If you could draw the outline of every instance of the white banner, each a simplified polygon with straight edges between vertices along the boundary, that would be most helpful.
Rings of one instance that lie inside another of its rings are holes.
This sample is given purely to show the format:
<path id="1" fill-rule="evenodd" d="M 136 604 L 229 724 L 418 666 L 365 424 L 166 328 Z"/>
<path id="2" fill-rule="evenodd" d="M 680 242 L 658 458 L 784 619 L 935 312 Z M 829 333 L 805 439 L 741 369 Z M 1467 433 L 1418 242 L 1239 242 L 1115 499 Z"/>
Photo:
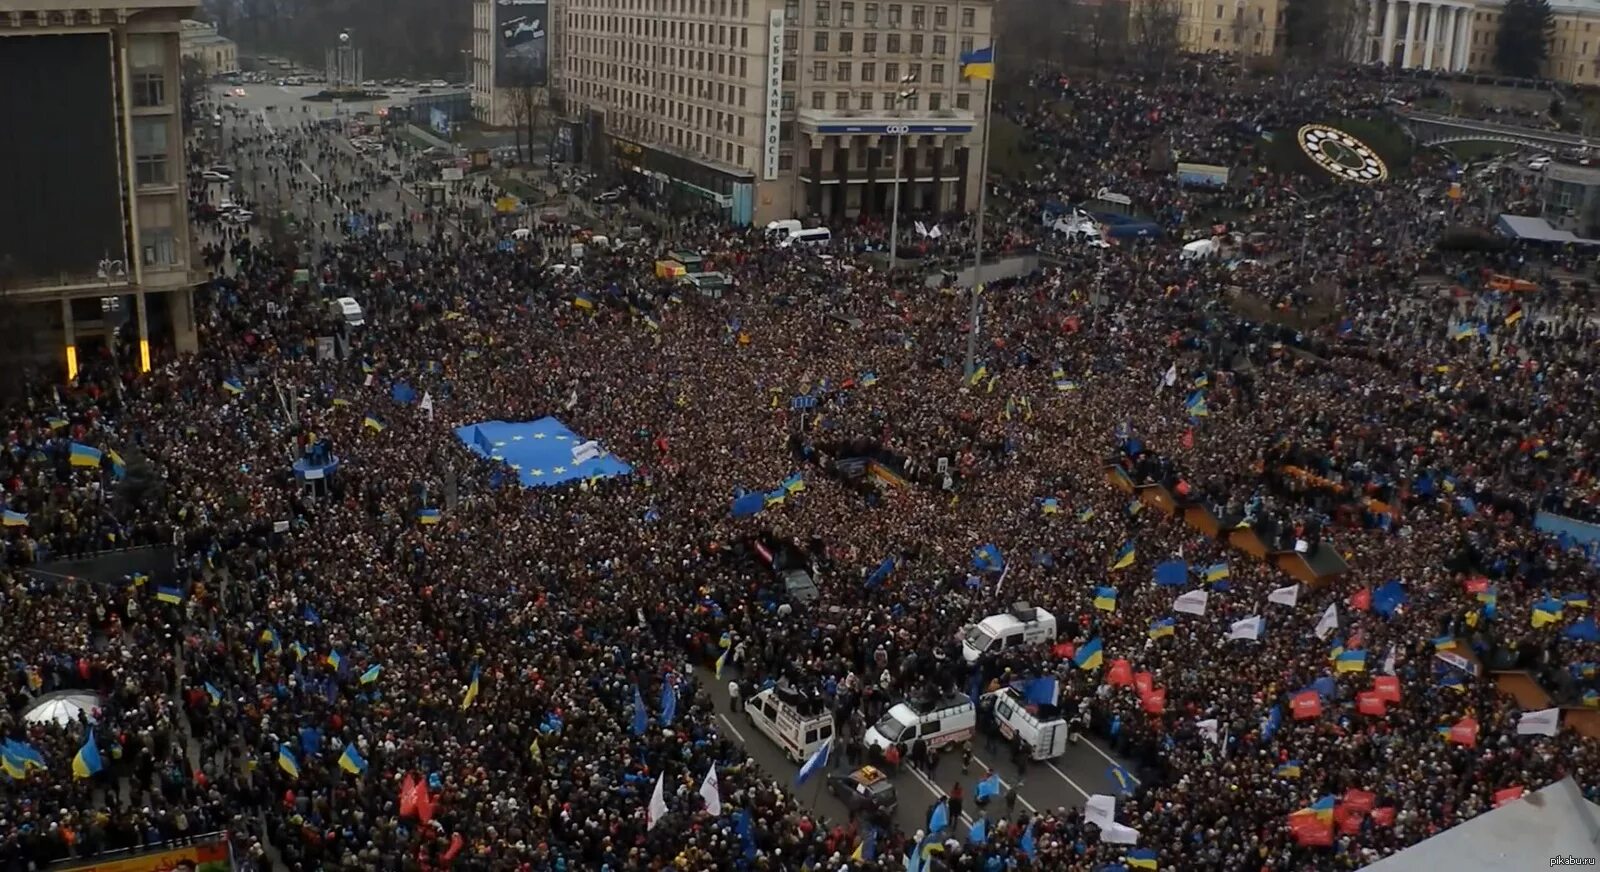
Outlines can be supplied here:
<path id="1" fill-rule="evenodd" d="M 767 50 L 766 98 L 764 128 L 763 177 L 767 180 L 778 179 L 779 164 L 783 80 L 782 81 L 785 16 L 784 8 L 770 10 Z"/>

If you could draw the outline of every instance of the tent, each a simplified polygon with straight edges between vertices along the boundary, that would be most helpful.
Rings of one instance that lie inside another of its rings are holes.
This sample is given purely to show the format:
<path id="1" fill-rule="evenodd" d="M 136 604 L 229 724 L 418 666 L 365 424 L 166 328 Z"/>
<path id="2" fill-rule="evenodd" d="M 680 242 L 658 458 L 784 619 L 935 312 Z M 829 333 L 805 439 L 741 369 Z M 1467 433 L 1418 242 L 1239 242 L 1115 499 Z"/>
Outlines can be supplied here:
<path id="1" fill-rule="evenodd" d="M 1578 237 L 1572 232 L 1555 228 L 1542 218 L 1526 216 L 1501 215 L 1495 226 L 1496 231 L 1502 235 L 1514 239 L 1529 241 L 1584 245 L 1600 244 L 1600 240 L 1595 240 Z"/>
<path id="2" fill-rule="evenodd" d="M 1413 846 L 1366 867 L 1366 872 L 1409 872 L 1420 869 L 1448 869 L 1454 872 L 1493 872 L 1510 869 L 1550 868 L 1552 856 L 1593 857 L 1600 832 L 1600 807 L 1584 798 L 1576 782 L 1570 777 L 1492 809 Z"/>
<path id="3" fill-rule="evenodd" d="M 85 714 L 91 723 L 97 720 L 96 712 L 102 705 L 102 699 L 96 694 L 79 691 L 62 691 L 41 695 L 23 715 L 24 722 L 31 724 L 54 724 L 65 727 L 76 723 L 80 713 Z"/>

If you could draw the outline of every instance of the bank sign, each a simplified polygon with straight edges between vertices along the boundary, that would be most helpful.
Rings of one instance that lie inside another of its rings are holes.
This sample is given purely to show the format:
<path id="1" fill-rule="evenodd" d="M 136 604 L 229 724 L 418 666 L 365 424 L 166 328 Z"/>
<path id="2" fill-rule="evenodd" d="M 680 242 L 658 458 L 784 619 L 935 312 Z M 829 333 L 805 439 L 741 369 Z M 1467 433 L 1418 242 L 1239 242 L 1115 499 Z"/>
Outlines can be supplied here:
<path id="1" fill-rule="evenodd" d="M 774 180 L 778 178 L 781 143 L 781 133 L 783 53 L 785 14 L 782 8 L 769 12 L 768 57 L 764 135 L 764 180 Z"/>

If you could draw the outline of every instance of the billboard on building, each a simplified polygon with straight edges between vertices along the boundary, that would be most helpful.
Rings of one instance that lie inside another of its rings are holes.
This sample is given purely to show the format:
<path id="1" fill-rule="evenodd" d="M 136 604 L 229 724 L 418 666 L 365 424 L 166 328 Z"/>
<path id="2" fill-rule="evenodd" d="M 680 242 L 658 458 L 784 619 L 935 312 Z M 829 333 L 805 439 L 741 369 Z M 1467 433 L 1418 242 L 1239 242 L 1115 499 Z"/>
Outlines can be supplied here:
<path id="1" fill-rule="evenodd" d="M 188 844 L 173 846 L 169 843 L 146 849 L 102 855 L 96 859 L 66 861 L 50 867 L 53 872 L 167 872 L 171 870 L 188 869 L 200 872 L 228 872 L 234 868 L 228 841 L 222 832 L 198 837 Z"/>
<path id="2" fill-rule="evenodd" d="M 0 288 L 92 281 L 100 274 L 132 276 L 123 233 L 122 186 L 114 94 L 112 45 L 108 34 L 41 34 L 0 39 L 0 183 Z M 140 157 L 126 161 L 151 183 L 178 183 L 184 170 L 176 137 L 167 137 L 167 126 L 148 121 L 136 128 L 135 145 Z"/>
<path id="3" fill-rule="evenodd" d="M 763 145 L 763 179 L 772 180 L 778 178 L 781 144 L 781 128 L 785 11 L 781 9 L 770 10 L 767 52 L 766 93 Z"/>
<path id="4" fill-rule="evenodd" d="M 549 54 L 548 39 L 548 0 L 493 0 L 495 12 L 495 87 L 544 87 L 547 83 Z"/>
<path id="5" fill-rule="evenodd" d="M 1176 175 L 1181 185 L 1185 186 L 1221 189 L 1228 185 L 1230 171 L 1227 167 L 1209 164 L 1179 162 L 1176 168 Z"/>

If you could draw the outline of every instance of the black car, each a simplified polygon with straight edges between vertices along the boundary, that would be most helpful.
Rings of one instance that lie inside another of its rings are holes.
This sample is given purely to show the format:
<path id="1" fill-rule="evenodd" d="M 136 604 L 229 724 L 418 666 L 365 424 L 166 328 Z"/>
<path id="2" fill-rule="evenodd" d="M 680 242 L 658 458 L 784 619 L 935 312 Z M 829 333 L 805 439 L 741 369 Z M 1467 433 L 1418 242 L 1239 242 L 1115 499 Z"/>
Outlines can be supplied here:
<path id="1" fill-rule="evenodd" d="M 863 814 L 886 819 L 891 817 L 897 806 L 897 794 L 893 783 L 883 771 L 873 766 L 864 766 L 845 775 L 830 774 L 827 779 L 828 791 L 837 798 L 854 814 Z"/>

